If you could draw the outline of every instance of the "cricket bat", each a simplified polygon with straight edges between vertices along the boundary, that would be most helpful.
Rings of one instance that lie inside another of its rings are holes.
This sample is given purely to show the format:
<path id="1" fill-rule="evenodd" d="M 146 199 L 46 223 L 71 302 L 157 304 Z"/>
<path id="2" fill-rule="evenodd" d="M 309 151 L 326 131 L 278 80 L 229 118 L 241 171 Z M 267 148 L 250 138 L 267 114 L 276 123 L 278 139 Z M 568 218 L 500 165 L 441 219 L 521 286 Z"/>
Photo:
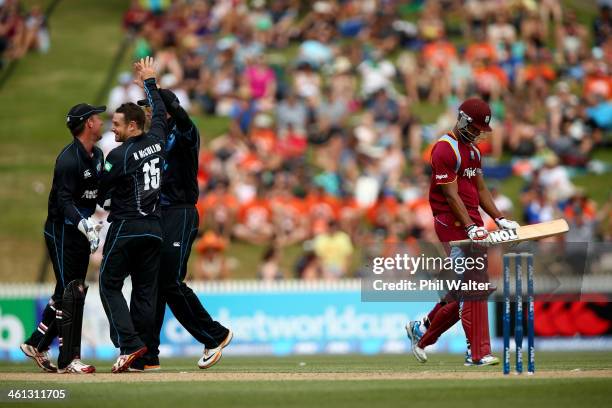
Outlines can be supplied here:
<path id="1" fill-rule="evenodd" d="M 488 243 L 491 244 L 500 244 L 512 242 L 518 242 L 530 240 L 536 240 L 566 233 L 570 229 L 565 219 L 557 219 L 550 221 L 541 223 L 522 226 L 514 230 L 498 230 L 489 232 Z M 468 239 L 449 242 L 451 246 L 458 246 L 470 244 L 473 242 Z"/>

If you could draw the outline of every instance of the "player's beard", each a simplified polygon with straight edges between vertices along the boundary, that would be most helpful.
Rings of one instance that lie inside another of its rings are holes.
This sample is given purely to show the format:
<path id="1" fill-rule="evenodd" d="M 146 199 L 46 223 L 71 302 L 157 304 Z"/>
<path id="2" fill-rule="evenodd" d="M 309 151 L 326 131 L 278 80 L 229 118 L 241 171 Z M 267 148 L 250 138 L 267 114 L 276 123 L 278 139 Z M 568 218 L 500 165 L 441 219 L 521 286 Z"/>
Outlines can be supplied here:
<path id="1" fill-rule="evenodd" d="M 469 143 L 476 144 L 485 138 L 485 133 L 481 132 L 477 135 L 475 135 L 468 130 L 467 127 L 463 128 L 464 129 L 457 128 L 459 135 L 465 143 Z"/>

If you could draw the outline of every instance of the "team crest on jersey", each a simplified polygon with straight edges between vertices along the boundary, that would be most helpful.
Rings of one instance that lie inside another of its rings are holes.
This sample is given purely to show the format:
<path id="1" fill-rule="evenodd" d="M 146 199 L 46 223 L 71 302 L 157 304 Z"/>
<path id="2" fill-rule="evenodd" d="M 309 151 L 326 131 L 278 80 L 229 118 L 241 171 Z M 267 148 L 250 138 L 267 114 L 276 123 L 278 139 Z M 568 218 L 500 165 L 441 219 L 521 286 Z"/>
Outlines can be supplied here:
<path id="1" fill-rule="evenodd" d="M 105 164 L 104 168 L 106 171 L 110 171 L 112 169 L 113 165 L 109 162 L 107 161 Z"/>

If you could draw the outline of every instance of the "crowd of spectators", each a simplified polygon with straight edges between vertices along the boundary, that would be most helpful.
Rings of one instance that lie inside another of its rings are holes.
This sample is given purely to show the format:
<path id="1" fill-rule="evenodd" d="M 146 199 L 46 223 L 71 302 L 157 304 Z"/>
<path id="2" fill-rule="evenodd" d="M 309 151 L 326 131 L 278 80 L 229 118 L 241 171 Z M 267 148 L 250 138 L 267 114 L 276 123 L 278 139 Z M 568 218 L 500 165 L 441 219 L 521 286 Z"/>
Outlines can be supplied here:
<path id="1" fill-rule="evenodd" d="M 594 150 L 610 148 L 612 124 L 612 26 L 609 1 L 599 1 L 595 19 L 581 23 L 574 11 L 562 8 L 557 0 L 414 0 L 410 1 L 376 0 L 301 1 L 295 0 L 133 1 L 123 18 L 124 29 L 135 38 L 135 58 L 153 54 L 158 62 L 162 85 L 175 91 L 190 113 L 228 117 L 229 131 L 202 145 L 199 176 L 202 239 L 193 246 L 199 257 L 194 278 L 221 279 L 231 276 L 235 263 L 224 254 L 238 240 L 267 248 L 256 272 L 262 280 L 293 276 L 305 279 L 335 279 L 355 273 L 351 259 L 357 248 L 368 248 L 370 242 L 410 242 L 415 239 L 436 240 L 428 198 L 428 156 L 432 142 L 454 125 L 458 105 L 468 96 L 477 95 L 491 103 L 493 133 L 479 144 L 496 202 L 510 218 L 519 213 L 494 180 L 512 173 L 524 176 L 526 184 L 520 196 L 523 223 L 539 222 L 563 216 L 573 223 L 591 223 L 577 239 L 611 238 L 612 231 L 595 228 L 600 217 L 594 203 L 572 184 L 571 175 L 577 171 L 606 171 L 605 165 L 592 160 Z M 293 270 L 280 269 L 281 248 L 297 244 L 305 248 Z M 211 136 L 205 118 L 199 129 L 204 136 Z M 130 80 L 124 77 L 122 92 L 129 93 Z M 443 112 L 433 119 L 431 112 Z"/>
<path id="2" fill-rule="evenodd" d="M 26 10 L 19 0 L 0 0 L 0 70 L 10 62 L 21 58 L 29 51 L 34 50 L 45 53 L 50 49 L 50 40 L 47 22 L 40 5 L 33 5 Z"/>

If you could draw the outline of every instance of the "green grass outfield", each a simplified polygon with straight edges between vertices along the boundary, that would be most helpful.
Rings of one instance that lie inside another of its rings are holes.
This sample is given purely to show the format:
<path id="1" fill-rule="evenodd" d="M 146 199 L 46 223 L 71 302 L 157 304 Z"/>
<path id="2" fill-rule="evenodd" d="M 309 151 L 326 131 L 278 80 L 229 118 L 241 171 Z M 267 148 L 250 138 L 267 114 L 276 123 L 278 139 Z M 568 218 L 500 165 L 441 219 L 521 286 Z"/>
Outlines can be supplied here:
<path id="1" fill-rule="evenodd" d="M 520 407 L 607 406 L 612 399 L 612 353 L 598 352 L 572 353 L 542 353 L 536 353 L 537 371 L 534 376 L 501 376 L 501 366 L 476 368 L 463 366 L 461 355 L 431 354 L 429 363 L 423 365 L 416 363 L 411 355 L 262 357 L 226 357 L 214 368 L 204 371 L 196 369 L 195 359 L 162 360 L 163 371 L 155 373 L 110 375 L 110 362 L 97 362 L 99 373 L 91 376 L 40 374 L 32 364 L 16 364 L 0 363 L 0 388 L 4 394 L 9 389 L 67 389 L 69 397 L 61 406 L 97 407 L 104 406 L 155 407 L 160 406 L 247 407 L 306 407 L 341 406 L 360 407 L 384 406 L 435 407 L 447 405 L 458 408 L 479 406 L 498 407 Z M 20 407 L 40 404 L 18 403 Z"/>

